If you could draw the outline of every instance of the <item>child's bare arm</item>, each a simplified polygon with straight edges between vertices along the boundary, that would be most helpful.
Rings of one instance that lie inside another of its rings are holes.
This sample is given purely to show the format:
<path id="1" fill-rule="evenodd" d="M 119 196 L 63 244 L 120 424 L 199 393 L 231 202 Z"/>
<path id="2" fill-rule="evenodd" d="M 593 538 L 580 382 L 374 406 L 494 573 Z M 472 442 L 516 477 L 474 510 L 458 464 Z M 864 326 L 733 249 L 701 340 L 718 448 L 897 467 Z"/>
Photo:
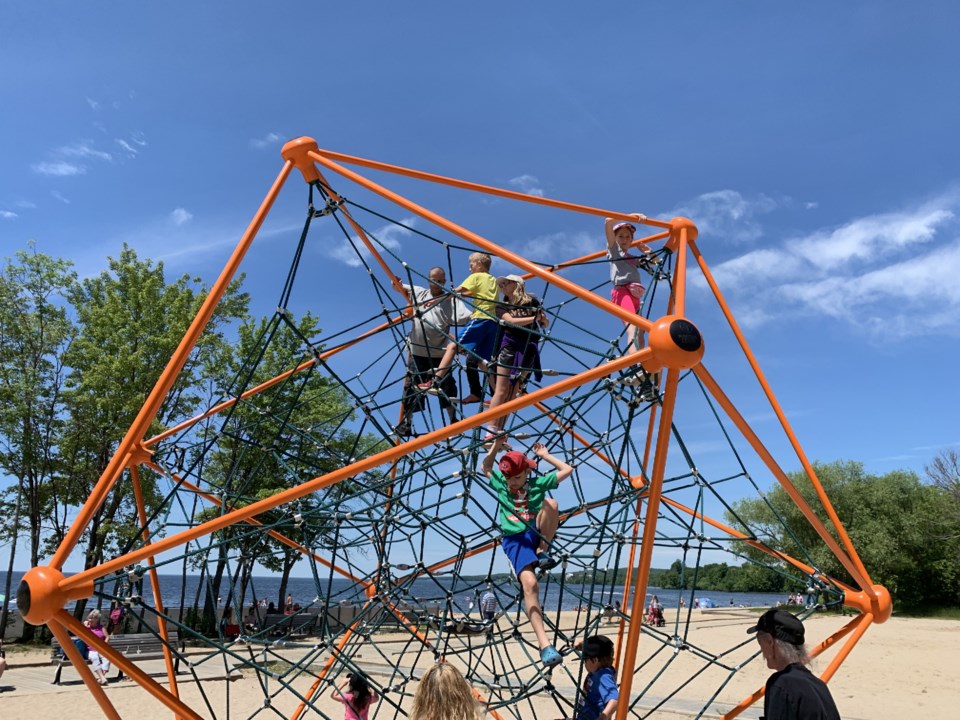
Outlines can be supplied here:
<path id="1" fill-rule="evenodd" d="M 561 482 L 572 474 L 573 467 L 552 455 L 546 447 L 542 443 L 538 442 L 534 446 L 534 452 L 537 456 L 553 465 L 557 472 L 557 481 Z"/>
<path id="2" fill-rule="evenodd" d="M 618 703 L 618 699 L 613 699 L 608 701 L 599 717 L 603 720 L 612 720 L 615 716 Z"/>
<path id="3" fill-rule="evenodd" d="M 612 249 L 616 244 L 616 237 L 613 231 L 613 226 L 617 223 L 616 219 L 607 217 L 605 220 L 605 232 L 608 249 Z"/>

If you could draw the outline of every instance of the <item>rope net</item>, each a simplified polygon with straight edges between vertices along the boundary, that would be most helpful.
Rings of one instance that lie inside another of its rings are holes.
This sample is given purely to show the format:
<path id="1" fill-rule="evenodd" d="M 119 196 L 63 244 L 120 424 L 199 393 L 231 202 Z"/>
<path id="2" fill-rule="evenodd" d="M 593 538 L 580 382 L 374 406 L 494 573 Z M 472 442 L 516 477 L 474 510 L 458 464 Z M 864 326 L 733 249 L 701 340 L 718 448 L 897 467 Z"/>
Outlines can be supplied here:
<path id="1" fill-rule="evenodd" d="M 550 548 L 559 565 L 538 577 L 546 633 L 565 661 L 546 669 L 524 605 L 523 590 L 500 546 L 496 495 L 481 470 L 491 412 L 482 403 L 460 404 L 476 362 L 491 359 L 458 353 L 452 372 L 457 391 L 404 388 L 411 326 L 425 314 L 393 282 L 428 288 L 432 267 L 444 269 L 449 290 L 465 278 L 476 235 L 405 216 L 368 186 L 334 189 L 322 176 L 309 183 L 305 226 L 287 250 L 290 266 L 273 315 L 237 338 L 238 363 L 231 383 L 217 389 L 206 411 L 142 443 L 152 454 L 134 467 L 155 485 L 156 509 L 108 572 L 94 576 L 94 603 L 126 609 L 123 629 L 154 634 L 181 663 L 175 698 L 191 682 L 200 690 L 190 709 L 200 717 L 340 717 L 340 704 L 326 699 L 347 673 L 361 673 L 378 697 L 377 718 L 406 718 L 418 679 L 440 658 L 460 667 L 491 718 L 573 717 L 585 676 L 575 645 L 591 634 L 605 634 L 615 641 L 623 718 L 665 713 L 735 716 L 723 692 L 746 667 L 756 685 L 764 675 L 752 635 L 718 648 L 695 631 L 704 621 L 754 624 L 749 613 L 707 615 L 697 604 L 698 575 L 705 563 L 755 564 L 762 573 L 782 575 L 798 588 L 815 585 L 818 605 L 839 606 L 859 588 L 822 574 L 809 547 L 789 556 L 767 543 L 785 522 L 757 528 L 737 515 L 733 499 L 758 495 L 782 470 L 743 452 L 756 448 L 732 404 L 697 367 L 664 365 L 662 376 L 619 361 L 628 345 L 624 322 L 608 309 L 608 259 L 600 252 L 573 259 L 526 257 L 527 290 L 539 298 L 549 324 L 536 334 L 544 375 L 518 374 L 502 429 L 509 446 L 530 456 L 535 441 L 575 469 L 553 494 L 561 520 Z M 676 313 L 685 288 L 679 261 L 691 243 L 663 224 L 649 239 L 656 251 L 644 269 L 646 290 L 639 316 L 649 321 Z M 327 278 L 316 260 L 318 249 L 332 245 L 348 253 L 343 271 L 358 288 L 333 316 L 310 312 Z M 649 614 L 648 580 L 651 564 L 679 567 L 682 590 L 661 591 L 662 606 Z M 261 607 L 260 599 L 277 596 L 276 576 L 296 568 L 296 609 Z M 255 704 L 243 703 L 229 682 L 203 680 L 212 671 L 255 678 L 261 692 Z M 464 295 L 452 331 L 467 320 L 474 304 Z M 493 252 L 496 274 L 514 263 Z M 580 292 L 553 282 L 562 276 L 580 283 Z M 151 547 L 160 537 L 171 544 L 155 556 Z M 695 443 L 684 440 L 687 425 L 695 426 Z M 689 692 L 693 678 L 711 691 Z M 114 481 L 132 482 L 131 470 Z"/>

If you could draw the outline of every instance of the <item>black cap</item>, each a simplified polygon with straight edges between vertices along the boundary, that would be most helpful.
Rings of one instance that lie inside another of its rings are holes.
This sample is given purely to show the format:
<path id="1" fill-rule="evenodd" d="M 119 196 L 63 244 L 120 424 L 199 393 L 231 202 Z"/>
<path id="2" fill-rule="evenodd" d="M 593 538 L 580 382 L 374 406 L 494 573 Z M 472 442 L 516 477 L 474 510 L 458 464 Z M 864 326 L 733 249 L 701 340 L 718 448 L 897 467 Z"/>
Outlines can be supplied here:
<path id="1" fill-rule="evenodd" d="M 795 616 L 787 611 L 776 609 L 772 609 L 765 612 L 759 619 L 756 625 L 748 629 L 747 633 L 763 632 L 769 634 L 782 641 L 798 646 L 804 644 L 804 627 L 801 621 Z"/>
<path id="2" fill-rule="evenodd" d="M 614 653 L 614 646 L 611 640 L 604 636 L 596 635 L 588 638 L 584 641 L 582 653 L 584 659 L 612 658 Z"/>

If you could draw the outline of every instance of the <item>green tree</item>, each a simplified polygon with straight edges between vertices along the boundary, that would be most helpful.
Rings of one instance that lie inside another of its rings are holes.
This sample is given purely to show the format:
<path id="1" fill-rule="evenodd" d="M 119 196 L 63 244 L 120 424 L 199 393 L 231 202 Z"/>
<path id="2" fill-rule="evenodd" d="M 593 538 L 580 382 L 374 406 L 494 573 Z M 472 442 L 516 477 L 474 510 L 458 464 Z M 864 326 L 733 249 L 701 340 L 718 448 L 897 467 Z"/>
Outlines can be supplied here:
<path id="1" fill-rule="evenodd" d="M 217 418 L 218 445 L 204 461 L 204 481 L 230 501 L 229 507 L 240 507 L 274 495 L 380 449 L 382 440 L 358 434 L 351 426 L 356 411 L 343 387 L 313 367 L 237 404 L 225 418 Z M 218 365 L 221 369 L 220 386 L 229 389 L 228 395 L 238 395 L 309 360 L 313 351 L 307 339 L 319 334 L 317 319 L 308 313 L 295 323 L 282 314 L 241 324 L 236 344 L 226 350 Z M 205 605 L 208 614 L 211 602 L 218 593 L 228 558 L 226 544 L 240 561 L 238 592 L 243 603 L 247 584 L 256 564 L 281 575 L 277 603 L 282 605 L 291 571 L 304 557 L 301 552 L 244 526 L 224 530 L 216 540 Z M 352 479 L 264 514 L 256 519 L 310 549 L 327 547 L 335 528 L 327 510 L 333 506 L 342 506 L 346 495 L 355 495 L 364 479 Z M 371 472 L 365 480 L 377 479 Z"/>
<path id="2" fill-rule="evenodd" d="M 77 282 L 68 262 L 31 250 L 17 252 L 15 259 L 8 259 L 0 274 L 0 470 L 15 480 L 0 498 L 0 514 L 6 521 L 0 525 L 0 538 L 11 542 L 5 597 L 10 597 L 10 583 L 19 537 L 26 537 L 31 566 L 38 565 L 43 556 L 42 541 L 44 529 L 52 524 L 62 524 L 63 520 L 50 512 L 51 500 L 61 490 L 59 448 L 63 430 L 63 392 L 66 373 L 62 358 L 76 331 L 66 311 L 64 298 Z M 0 615 L 0 628 L 5 626 L 6 601 Z"/>
<path id="3" fill-rule="evenodd" d="M 957 522 L 950 519 L 950 510 L 944 494 L 938 488 L 922 483 L 913 472 L 896 471 L 880 476 L 866 474 L 861 463 L 840 461 L 828 464 L 815 464 L 814 469 L 873 581 L 888 588 L 896 603 L 905 606 L 957 605 L 960 601 L 956 540 Z M 735 504 L 731 521 L 776 550 L 808 562 L 823 572 L 846 582 L 852 582 L 846 571 L 815 532 L 783 489 L 777 485 L 764 499 L 745 499 Z M 791 473 L 790 478 L 821 519 L 830 527 L 808 480 L 803 473 Z M 762 556 L 744 544 L 740 550 L 745 555 Z"/>
<path id="4" fill-rule="evenodd" d="M 200 280 L 185 275 L 168 284 L 162 263 L 139 259 L 135 251 L 124 244 L 118 258 L 108 258 L 108 270 L 77 285 L 69 295 L 79 323 L 79 333 L 64 357 L 71 369 L 66 400 L 67 433 L 62 449 L 70 481 L 69 494 L 62 500 L 69 505 L 81 505 L 90 494 L 207 294 Z M 172 420 L 193 414 L 203 399 L 198 389 L 203 377 L 212 372 L 210 364 L 225 344 L 225 326 L 245 315 L 249 298 L 238 290 L 242 278 L 232 283 L 159 411 L 150 430 L 156 433 Z M 118 482 L 94 515 L 85 535 L 85 567 L 90 568 L 136 539 L 139 526 L 130 483 Z M 159 498 L 151 472 L 141 472 L 148 512 L 156 508 Z M 51 544 L 59 543 L 62 537 L 52 536 Z"/>

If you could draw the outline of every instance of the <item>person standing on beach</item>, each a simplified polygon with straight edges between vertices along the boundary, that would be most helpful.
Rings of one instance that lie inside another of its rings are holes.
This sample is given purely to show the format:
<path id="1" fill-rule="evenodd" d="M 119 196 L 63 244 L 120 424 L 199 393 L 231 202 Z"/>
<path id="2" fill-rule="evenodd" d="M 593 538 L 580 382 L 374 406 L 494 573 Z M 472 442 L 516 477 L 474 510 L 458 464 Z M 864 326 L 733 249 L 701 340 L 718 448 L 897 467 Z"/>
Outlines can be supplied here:
<path id="1" fill-rule="evenodd" d="M 497 607 L 497 600 L 496 596 L 488 585 L 485 591 L 481 594 L 479 603 L 482 619 L 486 621 L 491 621 L 495 618 Z"/>
<path id="2" fill-rule="evenodd" d="M 503 441 L 500 437 L 483 460 L 482 469 L 498 497 L 498 520 L 503 535 L 501 543 L 505 554 L 509 558 L 523 590 L 525 609 L 537 638 L 542 663 L 547 669 L 562 663 L 562 657 L 547 638 L 540 604 L 537 571 L 545 572 L 558 564 L 548 552 L 559 522 L 559 512 L 556 500 L 546 497 L 547 493 L 572 474 L 574 468 L 552 455 L 541 442 L 534 443 L 534 453 L 554 467 L 554 471 L 542 476 L 531 477 L 531 471 L 536 469 L 536 462 L 517 451 L 506 452 L 499 463 L 499 469 L 493 469 L 495 456 Z"/>
<path id="3" fill-rule="evenodd" d="M 766 681 L 764 695 L 764 713 L 761 720 L 840 720 L 840 716 L 827 685 L 819 678 L 812 674 L 806 666 L 811 661 L 805 646 L 805 635 L 803 623 L 794 615 L 784 610 L 770 609 L 762 615 L 755 626 L 748 629 L 747 633 L 756 633 L 756 639 L 768 668 L 775 671 Z"/>

